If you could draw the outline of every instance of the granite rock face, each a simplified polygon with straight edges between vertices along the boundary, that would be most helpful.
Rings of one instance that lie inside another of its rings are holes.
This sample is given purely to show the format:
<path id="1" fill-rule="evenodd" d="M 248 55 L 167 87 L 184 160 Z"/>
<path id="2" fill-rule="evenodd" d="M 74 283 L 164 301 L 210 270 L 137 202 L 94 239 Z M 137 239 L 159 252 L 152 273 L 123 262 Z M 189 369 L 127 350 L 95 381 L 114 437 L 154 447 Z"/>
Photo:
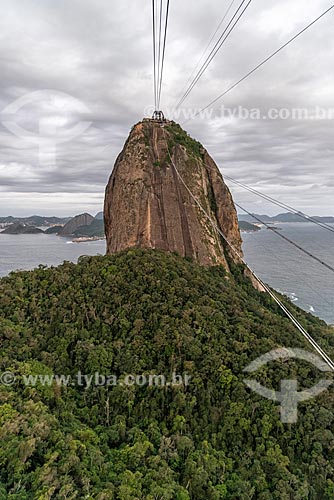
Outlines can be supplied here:
<path id="1" fill-rule="evenodd" d="M 161 123 L 150 120 L 145 120 L 134 126 L 124 147 L 116 162 L 106 189 L 104 213 L 108 255 L 131 247 L 152 248 L 172 252 L 176 252 L 182 256 L 193 258 L 201 264 L 210 266 L 222 264 L 227 268 L 226 251 L 233 260 L 238 260 L 235 253 L 229 250 L 214 226 L 218 227 L 242 256 L 241 241 L 236 210 L 230 193 L 214 161 L 200 143 L 192 139 L 174 122 Z M 192 197 L 187 188 L 192 192 Z"/>

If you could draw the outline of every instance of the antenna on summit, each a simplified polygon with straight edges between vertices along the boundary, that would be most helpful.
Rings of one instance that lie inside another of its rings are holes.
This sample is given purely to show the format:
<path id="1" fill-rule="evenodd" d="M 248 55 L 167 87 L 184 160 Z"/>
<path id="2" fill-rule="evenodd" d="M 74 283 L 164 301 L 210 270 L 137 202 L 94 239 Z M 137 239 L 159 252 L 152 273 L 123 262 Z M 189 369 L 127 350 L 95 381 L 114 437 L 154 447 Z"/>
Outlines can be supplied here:
<path id="1" fill-rule="evenodd" d="M 162 89 L 163 75 L 165 56 L 167 36 L 167 31 L 169 14 L 170 0 L 167 0 L 166 9 L 163 8 L 163 0 L 161 0 L 157 5 L 156 0 L 152 0 L 152 24 L 153 32 L 152 30 L 153 38 L 153 59 L 154 81 L 154 94 L 155 110 L 152 117 L 152 120 L 162 123 L 166 121 L 163 112 L 159 110 L 160 106 Z M 164 30 L 162 21 L 164 12 L 165 12 L 165 17 Z"/>

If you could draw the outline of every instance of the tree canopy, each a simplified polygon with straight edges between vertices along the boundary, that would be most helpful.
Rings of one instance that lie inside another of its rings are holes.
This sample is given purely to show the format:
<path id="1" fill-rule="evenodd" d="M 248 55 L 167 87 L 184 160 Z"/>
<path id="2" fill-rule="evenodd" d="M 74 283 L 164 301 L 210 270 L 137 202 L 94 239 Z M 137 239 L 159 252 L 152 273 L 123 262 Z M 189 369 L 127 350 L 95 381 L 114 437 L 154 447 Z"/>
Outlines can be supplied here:
<path id="1" fill-rule="evenodd" d="M 123 253 L 106 257 L 82 257 L 77 265 L 67 262 L 56 268 L 41 267 L 33 271 L 13 273 L 0 281 L 0 372 L 11 371 L 17 378 L 13 386 L 0 385 L 0 498 L 14 500 L 48 499 L 145 500 L 273 500 L 328 500 L 334 498 L 334 476 L 333 391 L 329 390 L 315 399 L 300 404 L 297 424 L 282 424 L 278 405 L 250 391 L 244 383 L 243 369 L 255 358 L 277 347 L 296 347 L 310 350 L 298 332 L 268 296 L 255 290 L 239 265 L 231 265 L 232 273 L 228 275 L 222 267 L 206 268 L 173 254 L 146 250 L 130 250 Z M 74 376 L 78 373 L 114 375 L 121 379 L 128 374 L 189 374 L 189 385 L 152 386 L 122 385 L 82 387 L 77 384 L 24 385 L 24 377 L 37 374 Z M 303 361 L 272 362 L 256 373 L 256 379 L 266 386 L 278 389 L 282 378 L 298 377 L 300 387 L 310 387 L 323 376 L 315 367 Z M 333 329 L 311 315 L 300 310 L 284 299 L 306 328 L 329 353 L 334 353 Z"/>

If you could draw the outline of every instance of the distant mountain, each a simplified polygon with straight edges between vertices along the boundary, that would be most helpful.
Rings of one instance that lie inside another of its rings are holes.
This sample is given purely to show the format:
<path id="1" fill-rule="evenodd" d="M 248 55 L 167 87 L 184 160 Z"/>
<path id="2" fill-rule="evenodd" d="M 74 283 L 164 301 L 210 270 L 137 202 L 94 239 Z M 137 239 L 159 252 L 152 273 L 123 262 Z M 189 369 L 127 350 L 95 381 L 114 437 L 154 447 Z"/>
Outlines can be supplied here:
<path id="1" fill-rule="evenodd" d="M 100 212 L 98 212 L 95 217 L 95 219 L 99 220 L 103 220 L 104 219 L 104 215 L 102 211 Z"/>
<path id="2" fill-rule="evenodd" d="M 319 222 L 325 223 L 334 224 L 334 217 L 330 216 L 326 216 L 322 217 L 314 216 L 313 218 L 317 220 Z"/>
<path id="3" fill-rule="evenodd" d="M 96 219 L 90 224 L 88 225 L 81 226 L 76 230 L 75 230 L 74 234 L 79 237 L 81 236 L 92 237 L 105 237 L 104 222 L 105 221 Z"/>
<path id="4" fill-rule="evenodd" d="M 44 231 L 40 229 L 33 226 L 25 225 L 21 223 L 14 223 L 8 227 L 1 233 L 4 234 L 18 235 L 23 234 L 42 234 L 45 232 Z"/>
<path id="5" fill-rule="evenodd" d="M 246 214 L 238 214 L 238 218 L 239 222 L 243 222 L 243 221 L 251 223 L 258 222 L 255 218 Z M 253 214 L 257 217 L 264 222 L 273 222 L 271 217 L 266 215 Z"/>
<path id="6" fill-rule="evenodd" d="M 18 221 L 19 219 L 13 217 L 13 216 L 10 216 L 6 217 L 0 217 L 0 223 L 4 224 L 7 223 L 13 223 Z"/>
<path id="7" fill-rule="evenodd" d="M 67 223 L 70 218 L 69 217 L 63 218 L 54 217 L 54 216 L 49 217 L 34 215 L 27 217 L 22 217 L 24 218 L 10 216 L 6 217 L 0 217 L 0 224 L 18 223 L 35 226 L 47 226 L 56 224 L 63 225 Z"/>
<path id="8" fill-rule="evenodd" d="M 72 218 L 66 218 L 62 219 L 54 217 L 49 218 L 38 216 L 33 216 L 18 220 L 11 216 L 3 218 L 0 218 L 0 224 L 4 224 L 8 225 L 2 233 L 5 234 L 38 234 L 42 233 L 49 234 L 56 234 L 60 236 L 72 236 L 95 237 L 105 237 L 103 213 L 98 213 L 95 218 L 91 215 L 87 213 L 83 213 Z M 44 226 L 46 225 L 51 225 L 44 231 L 43 231 L 35 226 Z"/>
<path id="9" fill-rule="evenodd" d="M 69 236 L 75 234 L 75 232 L 79 227 L 84 226 L 88 226 L 95 220 L 93 216 L 87 213 L 85 213 L 76 216 L 69 220 L 61 230 L 59 233 L 60 236 Z"/>
<path id="10" fill-rule="evenodd" d="M 305 219 L 301 217 L 296 214 L 288 213 L 282 213 L 277 215 L 270 217 L 272 216 L 254 214 L 257 218 L 264 222 L 269 223 L 274 223 L 279 222 L 283 223 L 302 222 L 308 223 L 312 222 Z M 311 217 L 319 222 L 326 223 L 330 223 L 334 224 L 334 217 L 330 216 L 326 216 L 322 217 L 318 216 L 313 216 Z M 239 214 L 238 218 L 240 222 L 241 221 L 251 222 L 258 222 L 255 218 L 246 214 Z"/>
<path id="11" fill-rule="evenodd" d="M 63 226 L 59 226 L 57 225 L 55 226 L 49 227 L 49 228 L 45 230 L 45 234 L 58 234 L 63 228 Z"/>

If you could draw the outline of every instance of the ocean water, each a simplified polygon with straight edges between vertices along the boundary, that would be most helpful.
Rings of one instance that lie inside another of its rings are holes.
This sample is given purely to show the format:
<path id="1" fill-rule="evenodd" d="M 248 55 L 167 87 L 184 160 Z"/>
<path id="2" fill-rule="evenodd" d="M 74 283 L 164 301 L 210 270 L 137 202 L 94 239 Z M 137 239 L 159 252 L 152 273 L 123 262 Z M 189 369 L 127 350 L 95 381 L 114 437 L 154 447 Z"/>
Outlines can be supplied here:
<path id="1" fill-rule="evenodd" d="M 314 314 L 329 323 L 334 325 L 334 273 L 304 254 L 281 238 L 273 231 L 265 228 L 255 233 L 242 233 L 244 254 L 247 262 L 254 271 L 267 283 L 277 290 L 287 295 L 298 306 Z M 280 232 L 322 260 L 334 267 L 334 233 L 330 232 L 310 223 L 289 223 L 276 225 L 277 228 L 281 228 Z"/>
<path id="2" fill-rule="evenodd" d="M 334 324 L 334 274 L 283 240 L 275 232 L 265 229 L 255 233 L 242 233 L 244 254 L 247 262 L 258 275 L 267 283 L 279 291 L 289 296 L 293 302 L 307 311 L 311 312 L 329 323 Z M 54 235 L 8 235 L 0 234 L 0 276 L 4 276 L 12 271 L 20 269 L 26 270 L 35 268 L 40 264 L 51 266 L 61 264 L 64 260 L 76 262 L 81 255 L 105 255 L 105 240 L 92 242 L 78 243 L 72 243 L 70 239 L 58 237 Z M 277 225 L 282 229 L 282 233 L 334 267 L 334 234 L 312 224 L 297 223 Z"/>
<path id="3" fill-rule="evenodd" d="M 6 276 L 9 272 L 17 270 L 28 270 L 36 268 L 40 264 L 50 266 L 58 265 L 65 261 L 77 262 L 78 258 L 82 255 L 104 255 L 106 250 L 106 244 L 105 240 L 92 241 L 79 243 L 73 243 L 70 238 L 65 238 L 54 235 L 37 234 L 33 235 L 6 235 L 0 233 L 0 276 Z"/>

